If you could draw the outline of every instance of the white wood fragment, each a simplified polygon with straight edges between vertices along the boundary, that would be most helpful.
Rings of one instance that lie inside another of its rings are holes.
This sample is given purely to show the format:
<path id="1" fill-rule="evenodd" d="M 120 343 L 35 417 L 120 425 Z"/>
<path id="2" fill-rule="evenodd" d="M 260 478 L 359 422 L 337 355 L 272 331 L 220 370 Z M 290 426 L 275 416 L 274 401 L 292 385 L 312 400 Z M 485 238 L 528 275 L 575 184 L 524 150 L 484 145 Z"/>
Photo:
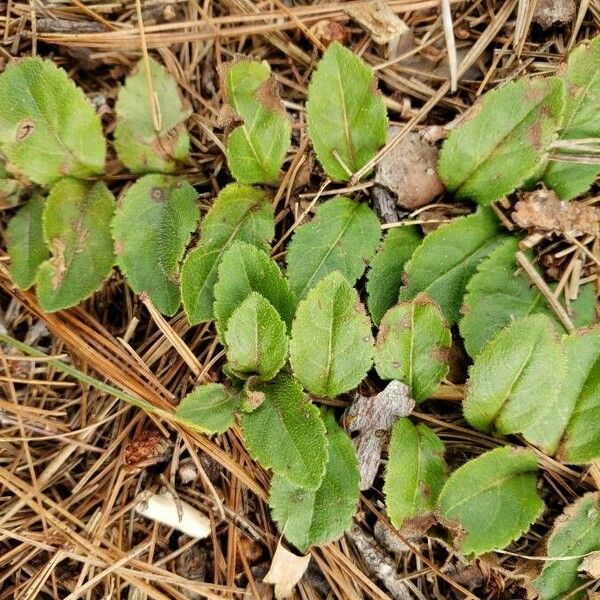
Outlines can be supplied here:
<path id="1" fill-rule="evenodd" d="M 165 492 L 158 494 L 148 491 L 144 491 L 137 496 L 135 509 L 138 514 L 173 528 L 191 537 L 200 539 L 208 537 L 211 531 L 210 520 L 202 513 L 184 501 L 176 499 L 171 493 Z"/>

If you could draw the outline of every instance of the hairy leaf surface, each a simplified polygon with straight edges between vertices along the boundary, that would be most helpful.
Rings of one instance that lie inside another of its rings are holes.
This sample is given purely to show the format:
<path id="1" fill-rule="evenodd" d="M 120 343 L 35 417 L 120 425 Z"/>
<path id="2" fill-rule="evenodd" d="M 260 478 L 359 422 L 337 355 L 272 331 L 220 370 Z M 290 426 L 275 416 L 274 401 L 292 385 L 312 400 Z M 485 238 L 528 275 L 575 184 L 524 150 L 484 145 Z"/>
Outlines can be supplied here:
<path id="1" fill-rule="evenodd" d="M 542 600 L 560 600 L 567 598 L 577 600 L 585 597 L 585 591 L 581 591 L 576 594 L 570 594 L 576 589 L 580 587 L 584 582 L 577 572 L 583 558 L 568 559 L 568 557 L 580 557 L 590 552 L 600 550 L 600 493 L 587 493 L 573 504 L 567 506 L 563 514 L 555 520 L 554 528 L 547 542 L 547 556 L 556 560 L 544 561 L 541 574 L 533 583 L 533 587 L 538 591 Z"/>
<path id="2" fill-rule="evenodd" d="M 365 165 L 386 142 L 387 128 L 387 115 L 383 98 L 375 89 L 375 79 L 372 69 L 351 51 L 334 41 L 327 49 L 312 76 L 308 91 L 308 100 L 306 105 L 308 132 L 319 161 L 327 175 L 336 181 L 344 181 Z"/>
<path id="3" fill-rule="evenodd" d="M 276 183 L 286 153 L 290 145 L 291 125 L 279 96 L 278 85 L 267 62 L 244 59 L 235 61 L 225 66 L 223 77 L 224 95 L 232 113 L 228 116 L 236 126 L 227 137 L 227 161 L 232 174 L 241 184 Z"/>
<path id="4" fill-rule="evenodd" d="M 181 179 L 164 175 L 146 175 L 137 181 L 123 196 L 112 226 L 118 264 L 134 292 L 147 294 L 159 311 L 169 316 L 175 314 L 181 303 L 178 283 L 182 257 L 199 220 L 199 210 L 195 202 L 197 194 L 192 186 Z"/>
<path id="5" fill-rule="evenodd" d="M 299 304 L 292 328 L 292 338 L 290 344 L 290 363 L 295 374 L 306 390 L 317 396 L 335 396 L 352 389 L 360 383 L 372 366 L 373 344 L 370 322 L 355 290 L 340 273 L 334 272 L 320 281 Z"/>
<path id="6" fill-rule="evenodd" d="M 382 320 L 376 340 L 374 359 L 376 371 L 382 379 L 389 380 L 397 379 L 410 386 L 413 399 L 418 403 L 428 398 L 448 372 L 447 354 L 451 344 L 451 334 L 443 315 L 438 306 L 422 293 L 412 301 L 398 304 L 389 310 Z"/>
<path id="7" fill-rule="evenodd" d="M 471 198 L 482 204 L 488 204 L 511 192 L 533 176 L 541 163 L 547 156 L 550 143 L 556 138 L 564 103 L 564 85 L 561 79 L 553 77 L 544 79 L 521 79 L 507 83 L 487 93 L 465 122 L 451 131 L 441 150 L 438 172 L 448 189 L 460 198 Z"/>
<path id="8" fill-rule="evenodd" d="M 54 185 L 47 199 L 43 215 L 44 238 L 53 256 L 41 264 L 36 276 L 37 294 L 43 309 L 48 312 L 64 309 L 77 304 L 98 289 L 109 275 L 115 262 L 112 239 L 110 233 L 110 225 L 115 209 L 114 197 L 103 182 L 89 183 L 72 179 L 62 179 Z"/>
<path id="9" fill-rule="evenodd" d="M 50 61 L 37 58 L 26 58 L 9 64 L 0 77 L 0 147 L 9 160 L 23 174 L 36 183 L 43 185 L 49 185 L 66 176 L 83 178 L 104 173 L 106 144 L 102 131 L 101 123 L 92 106 L 63 69 L 57 67 Z"/>
<path id="10" fill-rule="evenodd" d="M 469 354 L 474 358 L 494 335 L 517 318 L 540 312 L 553 319 L 559 328 L 563 328 L 554 312 L 547 304 L 543 296 L 524 273 L 518 272 L 515 258 L 519 242 L 518 238 L 512 236 L 507 238 L 486 258 L 481 261 L 476 274 L 472 277 L 467 285 L 463 308 L 464 315 L 460 322 L 460 332 L 465 341 L 465 346 Z M 573 312 L 572 320 L 576 326 L 590 325 L 595 315 L 595 293 L 591 284 L 580 287 L 579 298 L 570 305 Z"/>
<path id="11" fill-rule="evenodd" d="M 294 378 L 282 372 L 271 382 L 266 383 L 260 388 L 265 396 L 261 405 L 252 412 L 241 413 L 241 424 L 246 444 L 253 457 L 265 467 L 284 478 L 289 482 L 302 488 L 314 490 L 318 488 L 324 475 L 327 458 L 327 443 L 324 424 L 318 409 L 305 397 L 301 386 Z"/>
<path id="12" fill-rule="evenodd" d="M 237 373 L 243 376 L 258 375 L 261 379 L 266 381 L 272 379 L 279 372 L 286 362 L 288 349 L 288 338 L 286 334 L 286 325 L 281 319 L 277 311 L 266 299 L 256 292 L 251 292 L 245 300 L 235 309 L 227 323 L 227 329 L 224 336 L 229 366 Z"/>
<path id="13" fill-rule="evenodd" d="M 402 275 L 405 264 L 409 259 L 422 240 L 415 227 L 399 227 L 391 230 L 386 235 L 377 253 L 371 261 L 367 277 L 368 308 L 375 326 L 379 324 L 385 313 L 397 303 L 400 289 L 402 285 Z"/>
<path id="14" fill-rule="evenodd" d="M 259 248 L 247 243 L 238 241 L 233 243 L 229 249 L 224 253 L 218 271 L 218 280 L 214 287 L 214 313 L 218 330 L 221 334 L 227 327 L 228 321 L 236 308 L 253 292 L 257 292 L 267 300 L 277 311 L 289 330 L 295 313 L 296 301 L 276 262 L 270 258 L 268 254 Z"/>
<path id="15" fill-rule="evenodd" d="M 388 459 L 383 490 L 386 498 L 386 509 L 392 523 L 400 529 L 405 520 L 414 517 L 422 517 L 434 511 L 439 494 L 447 478 L 447 469 L 443 456 L 445 449 L 444 444 L 432 430 L 423 424 L 413 425 L 409 418 L 402 418 L 394 425 L 388 451 Z"/>
<path id="16" fill-rule="evenodd" d="M 134 73 L 127 78 L 119 93 L 115 108 L 117 119 L 115 131 L 115 147 L 119 160 L 131 171 L 135 173 L 161 172 L 166 173 L 174 172 L 178 163 L 187 160 L 190 142 L 185 123 L 192 111 L 182 97 L 175 79 L 164 67 L 149 57 L 149 69 L 154 95 L 152 100 L 149 93 L 147 75 L 143 59 L 139 62 Z M 158 131 L 153 121 L 151 101 L 155 103 L 156 112 L 159 116 Z"/>
<path id="17" fill-rule="evenodd" d="M 555 451 L 573 408 L 559 392 L 565 375 L 566 359 L 551 320 L 543 315 L 533 315 L 519 319 L 501 331 L 482 351 L 476 358 L 469 372 L 470 378 L 463 406 L 465 417 L 472 426 L 483 431 L 495 430 L 503 434 L 521 433 L 528 441 L 540 447 L 549 455 Z"/>
<path id="18" fill-rule="evenodd" d="M 210 434 L 221 433 L 227 430 L 233 423 L 238 404 L 238 398 L 221 384 L 212 383 L 198 386 L 182 399 L 176 410 L 175 416 L 187 426 L 193 429 Z"/>
<path id="19" fill-rule="evenodd" d="M 40 265 L 49 257 L 50 253 L 45 242 L 43 232 L 43 213 L 45 205 L 45 200 L 41 195 L 36 194 L 22 206 L 8 224 L 6 233 L 7 239 L 7 248 L 11 258 L 10 271 L 11 277 L 15 284 L 22 289 L 27 289 L 34 283 L 37 271 Z"/>
<path id="20" fill-rule="evenodd" d="M 294 234 L 287 251 L 287 273 L 292 290 L 300 300 L 325 276 L 334 271 L 339 271 L 352 285 L 363 274 L 366 266 L 376 250 L 380 239 L 380 224 L 377 217 L 367 204 L 355 202 L 341 195 L 318 206 L 313 220 L 299 227 Z"/>
<path id="21" fill-rule="evenodd" d="M 600 404 L 600 329 L 596 328 L 588 332 L 577 332 L 563 338 L 563 345 L 567 359 L 567 369 L 561 392 L 565 405 L 573 408 L 566 431 L 561 450 L 562 459 L 570 463 L 587 463 L 600 459 Z"/>
<path id="22" fill-rule="evenodd" d="M 327 430 L 328 450 L 328 459 L 323 478 L 317 490 L 310 490 L 291 484 L 283 476 L 275 475 L 272 480 L 269 501 L 274 519 L 280 530 L 291 543 L 303 553 L 311 546 L 322 545 L 339 538 L 350 526 L 357 506 L 359 494 L 359 477 L 356 453 L 349 437 L 336 423 L 332 413 L 328 411 L 323 413 Z"/>
<path id="23" fill-rule="evenodd" d="M 596 37 L 591 41 L 578 46 L 570 55 L 567 67 L 563 76 L 567 91 L 562 128 L 558 137 L 561 141 L 600 137 L 600 38 Z M 568 200 L 585 192 L 589 189 L 600 171 L 599 165 L 569 162 L 551 161 L 546 168 L 543 178 L 546 185 L 555 191 L 561 199 Z"/>
<path id="24" fill-rule="evenodd" d="M 502 447 L 487 452 L 469 461 L 452 473 L 442 490 L 437 504 L 442 516 L 448 520 L 450 529 L 458 528 L 454 543 L 460 551 L 467 555 L 479 555 L 494 549 L 502 549 L 525 533 L 542 512 L 544 505 L 536 493 L 537 475 L 537 463 L 533 451 Z"/>
<path id="25" fill-rule="evenodd" d="M 492 252 L 503 239 L 496 217 L 490 209 L 479 209 L 477 213 L 464 217 L 453 219 L 450 223 L 442 225 L 426 237 L 405 266 L 406 285 L 400 291 L 400 300 L 411 300 L 420 292 L 424 292 L 440 306 L 450 324 L 457 322 L 460 315 L 460 307 L 466 285 L 481 260 Z"/>
<path id="26" fill-rule="evenodd" d="M 213 319 L 214 288 L 218 274 L 218 267 L 224 253 L 236 239 L 267 249 L 274 235 L 274 220 L 272 208 L 265 194 L 260 190 L 245 185 L 231 184 L 222 189 L 202 224 L 199 245 L 187 255 L 183 265 L 181 277 L 181 290 L 184 308 L 190 323 L 195 324 Z"/>

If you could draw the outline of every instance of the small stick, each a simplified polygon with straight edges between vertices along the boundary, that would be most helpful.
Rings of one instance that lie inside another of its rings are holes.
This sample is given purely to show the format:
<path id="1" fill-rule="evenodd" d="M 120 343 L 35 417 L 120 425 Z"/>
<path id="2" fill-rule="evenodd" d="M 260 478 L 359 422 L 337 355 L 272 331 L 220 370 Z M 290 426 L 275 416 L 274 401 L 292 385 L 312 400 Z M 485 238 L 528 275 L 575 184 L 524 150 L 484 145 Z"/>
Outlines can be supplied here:
<path id="1" fill-rule="evenodd" d="M 536 286 L 540 291 L 561 322 L 569 333 L 573 332 L 575 328 L 571 320 L 566 311 L 554 295 L 546 283 L 522 251 L 517 251 L 516 256 L 517 262 L 525 272 L 529 278 Z"/>
<path id="2" fill-rule="evenodd" d="M 444 34 L 447 48 L 448 60 L 450 75 L 450 92 L 453 93 L 457 92 L 458 78 L 458 64 L 454 31 L 450 4 L 450 0 L 441 0 L 441 12 Z"/>
<path id="3" fill-rule="evenodd" d="M 581 282 L 581 277 L 583 261 L 579 258 L 574 261 L 574 266 L 570 280 L 568 295 L 569 300 L 573 301 L 577 299 Z"/>

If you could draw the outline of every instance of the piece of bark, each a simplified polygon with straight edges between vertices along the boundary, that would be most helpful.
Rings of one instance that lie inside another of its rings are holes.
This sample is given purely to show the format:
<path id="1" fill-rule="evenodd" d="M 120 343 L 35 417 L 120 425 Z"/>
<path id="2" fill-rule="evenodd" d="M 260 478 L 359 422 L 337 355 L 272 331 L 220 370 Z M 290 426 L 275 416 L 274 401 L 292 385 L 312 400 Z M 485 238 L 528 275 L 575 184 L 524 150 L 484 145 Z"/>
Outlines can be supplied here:
<path id="1" fill-rule="evenodd" d="M 411 211 L 429 204 L 438 196 L 444 192 L 444 187 L 437 174 L 438 148 L 428 140 L 422 132 L 411 132 L 390 152 L 385 155 L 376 167 L 375 182 L 388 188 L 396 197 L 397 204 L 404 209 Z M 399 128 L 393 126 L 388 133 L 388 140 L 393 138 L 399 133 Z"/>
<path id="2" fill-rule="evenodd" d="M 389 383 L 384 390 L 375 396 L 369 397 L 358 395 L 346 411 L 344 417 L 344 423 L 349 432 L 357 434 L 353 439 L 357 452 L 361 479 L 360 489 L 364 491 L 371 487 L 376 476 L 380 463 L 382 450 L 386 441 L 389 430 L 398 419 L 410 415 L 416 403 L 410 396 L 410 387 L 403 383 L 395 380 Z"/>
<path id="3" fill-rule="evenodd" d="M 600 551 L 595 551 L 586 556 L 583 560 L 578 568 L 578 571 L 585 574 L 595 580 L 600 580 Z"/>
<path id="4" fill-rule="evenodd" d="M 579 237 L 583 235 L 599 236 L 600 232 L 600 211 L 597 207 L 590 205 L 585 205 L 577 201 L 561 202 L 553 191 L 542 188 L 531 192 L 522 193 L 519 200 L 516 204 L 512 216 L 515 223 L 522 228 L 545 234 L 562 234 L 568 237 Z"/>
<path id="5" fill-rule="evenodd" d="M 157 429 L 154 428 L 150 429 L 145 429 L 134 438 L 126 443 L 123 452 L 123 463 L 129 467 L 144 468 L 168 460 L 172 454 L 172 443 Z"/>
<path id="6" fill-rule="evenodd" d="M 310 28 L 311 33 L 325 46 L 329 46 L 332 42 L 336 41 L 342 44 L 345 44 L 348 38 L 348 31 L 344 26 L 336 21 L 324 19 L 318 21 L 312 26 Z"/>
<path id="7" fill-rule="evenodd" d="M 370 573 L 386 587 L 391 597 L 395 600 L 412 600 L 412 596 L 403 580 L 403 576 L 398 571 L 396 561 L 386 552 L 383 549 L 371 535 L 367 533 L 355 522 L 347 535 L 351 541 L 352 541 Z"/>
<path id="8" fill-rule="evenodd" d="M 57 18 L 49 18 L 43 17 L 37 19 L 36 23 L 38 33 L 61 33 L 70 34 L 93 33 L 100 33 L 107 30 L 100 22 L 89 20 L 72 20 Z"/>
<path id="9" fill-rule="evenodd" d="M 386 187 L 376 183 L 369 189 L 375 212 L 383 223 L 396 223 L 400 221 L 402 216 L 396 205 L 395 195 Z"/>
<path id="10" fill-rule="evenodd" d="M 564 25 L 574 21 L 576 13 L 576 4 L 575 0 L 538 0 L 532 19 L 534 23 L 538 24 L 541 28 L 545 30 L 555 25 Z"/>

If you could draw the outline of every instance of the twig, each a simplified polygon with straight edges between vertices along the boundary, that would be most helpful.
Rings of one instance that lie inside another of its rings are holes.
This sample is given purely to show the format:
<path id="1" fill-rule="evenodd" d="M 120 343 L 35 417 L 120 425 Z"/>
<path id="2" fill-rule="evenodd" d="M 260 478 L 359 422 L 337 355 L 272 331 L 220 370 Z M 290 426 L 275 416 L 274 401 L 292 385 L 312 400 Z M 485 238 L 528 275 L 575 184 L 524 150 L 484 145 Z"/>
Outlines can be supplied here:
<path id="1" fill-rule="evenodd" d="M 516 257 L 517 262 L 536 286 L 545 298 L 567 331 L 570 333 L 574 331 L 575 327 L 566 311 L 554 295 L 546 283 L 536 270 L 524 253 L 517 250 Z"/>

